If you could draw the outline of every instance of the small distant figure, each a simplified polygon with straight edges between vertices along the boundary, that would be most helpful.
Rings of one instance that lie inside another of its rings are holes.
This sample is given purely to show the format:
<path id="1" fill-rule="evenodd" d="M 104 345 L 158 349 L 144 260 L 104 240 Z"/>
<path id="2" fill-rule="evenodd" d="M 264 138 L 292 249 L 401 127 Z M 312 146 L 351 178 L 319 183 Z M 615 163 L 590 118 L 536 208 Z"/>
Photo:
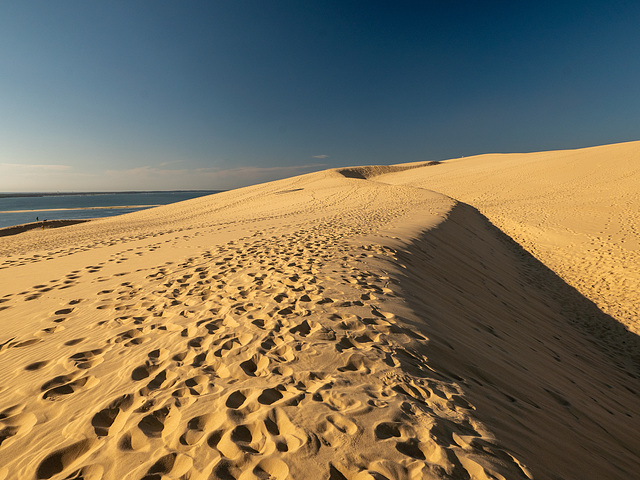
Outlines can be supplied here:
<path id="1" fill-rule="evenodd" d="M 39 221 L 39 217 L 37 215 L 36 220 L 37 221 Z"/>

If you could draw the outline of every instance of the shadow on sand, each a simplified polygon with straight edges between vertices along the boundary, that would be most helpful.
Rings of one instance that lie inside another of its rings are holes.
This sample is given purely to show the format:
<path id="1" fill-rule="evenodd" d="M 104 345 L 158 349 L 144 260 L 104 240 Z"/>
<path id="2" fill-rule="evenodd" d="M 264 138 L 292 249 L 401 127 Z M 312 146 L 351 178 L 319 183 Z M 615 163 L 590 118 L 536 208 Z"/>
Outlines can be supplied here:
<path id="1" fill-rule="evenodd" d="M 473 207 L 459 202 L 451 211 L 448 219 L 435 228 L 427 231 L 398 255 L 399 262 L 406 266 L 398 279 L 406 302 L 419 320 L 412 325 L 430 339 L 428 353 L 429 365 L 461 386 L 467 399 L 476 409 L 475 416 L 493 431 L 497 438 L 532 470 L 535 478 L 564 479 L 630 478 L 637 474 L 640 463 L 640 379 L 640 338 L 602 311 L 492 224 Z"/>

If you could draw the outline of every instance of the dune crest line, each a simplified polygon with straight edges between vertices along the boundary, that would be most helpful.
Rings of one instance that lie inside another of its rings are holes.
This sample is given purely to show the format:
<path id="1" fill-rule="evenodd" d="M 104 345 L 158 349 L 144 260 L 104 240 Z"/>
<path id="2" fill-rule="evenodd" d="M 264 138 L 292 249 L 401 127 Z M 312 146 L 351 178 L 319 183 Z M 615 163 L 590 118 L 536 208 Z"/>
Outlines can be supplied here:
<path id="1" fill-rule="evenodd" d="M 520 154 L 489 154 L 444 161 L 436 169 L 421 169 L 419 174 L 411 174 L 416 170 L 395 172 L 376 177 L 376 181 L 402 185 L 411 185 L 437 191 L 475 207 L 493 223 L 608 314 L 615 318 L 636 334 L 640 334 L 640 198 L 637 192 L 640 184 L 640 141 L 580 149 Z"/>

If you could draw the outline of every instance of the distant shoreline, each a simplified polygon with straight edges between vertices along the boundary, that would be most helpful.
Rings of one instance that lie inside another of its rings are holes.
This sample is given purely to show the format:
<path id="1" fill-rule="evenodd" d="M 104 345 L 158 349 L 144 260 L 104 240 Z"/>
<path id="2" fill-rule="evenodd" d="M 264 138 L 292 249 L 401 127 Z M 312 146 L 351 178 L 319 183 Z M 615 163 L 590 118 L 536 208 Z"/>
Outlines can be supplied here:
<path id="1" fill-rule="evenodd" d="M 93 195 L 105 195 L 128 194 L 140 194 L 147 193 L 151 194 L 166 193 L 181 193 L 204 192 L 211 193 L 211 194 L 223 192 L 225 190 L 209 190 L 203 189 L 201 190 L 165 190 L 143 191 L 121 191 L 99 192 L 30 192 L 0 193 L 0 198 L 38 197 L 55 196 L 70 196 Z"/>
<path id="2" fill-rule="evenodd" d="M 143 208 L 148 207 L 148 208 L 160 206 L 163 204 L 150 204 L 148 205 L 137 205 L 115 206 L 100 206 L 88 207 L 66 208 L 39 209 L 14 210 L 0 211 L 0 214 L 5 213 L 18 213 L 41 212 L 64 211 L 86 210 L 109 209 L 122 209 Z"/>
<path id="3" fill-rule="evenodd" d="M 100 192 L 0 192 L 0 228 L 30 223 L 45 218 L 65 219 L 100 218 L 129 213 L 142 210 L 201 197 L 211 196 L 221 192 L 220 190 L 183 190 L 157 191 Z"/>

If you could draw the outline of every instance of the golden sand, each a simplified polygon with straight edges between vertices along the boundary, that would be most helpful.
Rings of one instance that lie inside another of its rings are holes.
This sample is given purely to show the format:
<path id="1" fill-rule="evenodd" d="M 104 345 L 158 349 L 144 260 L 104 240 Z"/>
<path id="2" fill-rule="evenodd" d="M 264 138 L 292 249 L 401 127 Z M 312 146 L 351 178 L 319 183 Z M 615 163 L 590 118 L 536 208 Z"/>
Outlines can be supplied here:
<path id="1" fill-rule="evenodd" d="M 0 479 L 332 479 L 632 479 L 640 469 L 640 379 L 638 241 L 640 142 L 578 150 L 516 155 L 491 155 L 427 164 L 329 170 L 55 230 L 33 230 L 0 240 Z"/>

